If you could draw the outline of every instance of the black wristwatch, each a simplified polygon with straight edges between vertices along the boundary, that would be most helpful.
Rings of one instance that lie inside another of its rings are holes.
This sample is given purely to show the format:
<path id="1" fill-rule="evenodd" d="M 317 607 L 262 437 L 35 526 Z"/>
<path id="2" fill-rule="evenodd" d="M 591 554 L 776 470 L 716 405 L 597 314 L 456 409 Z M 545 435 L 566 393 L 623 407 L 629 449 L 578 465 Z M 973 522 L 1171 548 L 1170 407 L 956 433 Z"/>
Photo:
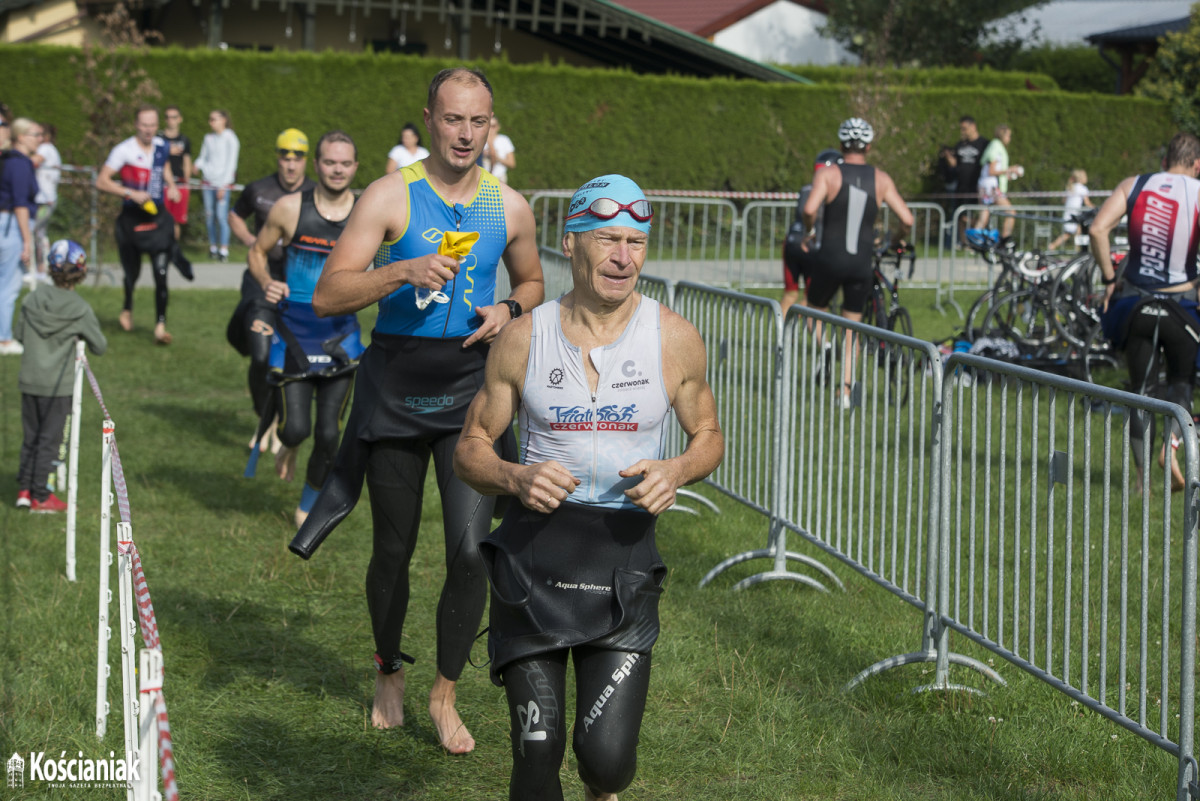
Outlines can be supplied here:
<path id="1" fill-rule="evenodd" d="M 515 319 L 521 316 L 523 312 L 521 305 L 516 300 L 510 299 L 501 300 L 501 303 L 507 306 L 510 311 L 511 319 Z"/>

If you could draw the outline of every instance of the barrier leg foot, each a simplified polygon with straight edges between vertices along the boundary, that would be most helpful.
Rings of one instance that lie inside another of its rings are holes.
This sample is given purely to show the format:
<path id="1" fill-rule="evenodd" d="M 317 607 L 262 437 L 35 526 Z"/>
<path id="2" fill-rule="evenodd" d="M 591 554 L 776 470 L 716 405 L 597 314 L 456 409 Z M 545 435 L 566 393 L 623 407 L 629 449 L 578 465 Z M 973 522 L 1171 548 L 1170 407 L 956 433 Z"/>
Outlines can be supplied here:
<path id="1" fill-rule="evenodd" d="M 788 580 L 803 584 L 828 594 L 828 589 L 818 580 L 800 573 L 788 571 L 767 571 L 745 578 L 734 585 L 733 590 L 739 591 L 759 583 L 776 580 Z"/>
<path id="2" fill-rule="evenodd" d="M 904 665 L 937 661 L 937 650 L 929 650 L 890 657 L 875 663 L 862 671 L 843 687 L 843 692 L 849 692 L 870 677 L 881 673 L 892 668 Z M 962 654 L 951 652 L 948 656 L 949 663 L 971 668 L 1002 686 L 1007 686 L 1005 681 L 994 669 L 978 660 Z M 948 683 L 941 684 L 936 683 L 915 688 L 912 692 L 925 692 L 939 690 L 963 691 L 981 695 L 987 695 L 983 691 L 964 685 Z"/>
<path id="3" fill-rule="evenodd" d="M 887 670 L 904 665 L 931 662 L 936 662 L 937 656 L 936 650 L 915 652 L 894 656 L 878 661 L 861 671 L 841 689 L 844 693 L 848 693 L 871 676 L 880 674 Z"/>
<path id="4" fill-rule="evenodd" d="M 758 549 L 760 550 L 749 551 L 734 555 L 724 560 L 714 567 L 703 577 L 699 583 L 699 587 L 702 588 L 710 582 L 718 575 L 734 565 L 750 560 L 762 558 L 774 558 L 774 551 L 770 549 Z"/>
<path id="5" fill-rule="evenodd" d="M 695 501 L 706 507 L 715 514 L 721 514 L 720 508 L 715 503 L 696 492 L 684 489 L 677 489 L 676 495 Z"/>

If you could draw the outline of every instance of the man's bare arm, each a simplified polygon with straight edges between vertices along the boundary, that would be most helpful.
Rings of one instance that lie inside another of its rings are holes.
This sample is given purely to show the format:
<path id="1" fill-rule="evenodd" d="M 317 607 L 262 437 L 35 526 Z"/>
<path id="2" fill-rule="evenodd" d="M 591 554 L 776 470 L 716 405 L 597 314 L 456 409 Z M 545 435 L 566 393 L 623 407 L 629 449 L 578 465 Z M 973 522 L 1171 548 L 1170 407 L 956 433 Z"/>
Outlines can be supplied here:
<path id="1" fill-rule="evenodd" d="M 274 204 L 257 236 L 250 248 L 247 259 L 250 272 L 254 279 L 262 286 L 268 302 L 277 303 L 290 294 L 287 282 L 275 280 L 270 274 L 268 266 L 269 251 L 280 241 L 285 245 L 289 243 L 298 223 L 300 210 L 300 195 L 286 195 Z"/>
<path id="2" fill-rule="evenodd" d="M 544 512 L 556 507 L 580 483 L 563 466 L 553 461 L 531 465 L 519 465 L 501 460 L 494 450 L 494 443 L 513 420 L 527 363 L 532 326 L 531 318 L 523 317 L 502 330 L 490 352 L 486 365 L 484 383 L 469 407 L 463 429 L 454 454 L 454 467 L 456 475 L 475 490 L 485 495 L 508 494 L 516 497 L 529 508 Z"/>
<path id="3" fill-rule="evenodd" d="M 893 181 L 889 175 L 881 170 L 877 170 L 877 195 L 880 201 L 887 204 L 888 208 L 906 228 L 911 229 L 914 222 L 914 217 L 911 211 L 899 193 Z"/>
<path id="4" fill-rule="evenodd" d="M 1102 276 L 1106 281 L 1112 279 L 1115 274 L 1111 258 L 1109 235 L 1127 211 L 1126 199 L 1136 178 L 1131 177 L 1124 180 L 1101 206 L 1089 228 L 1091 254 L 1100 268 Z"/>
<path id="5" fill-rule="evenodd" d="M 327 259 L 313 295 L 313 308 L 319 316 L 354 313 L 380 300 L 406 284 L 438 290 L 458 272 L 458 262 L 450 257 L 431 254 L 414 259 L 399 261 L 368 271 L 381 244 L 392 237 L 393 221 L 397 221 L 396 232 L 408 215 L 406 185 L 401 173 L 393 173 L 372 183 L 357 202 L 337 243 Z"/>
<path id="6" fill-rule="evenodd" d="M 813 232 L 816 216 L 825 202 L 828 189 L 828 178 L 825 174 L 826 170 L 821 170 L 815 174 L 811 191 L 802 210 L 804 225 L 809 232 Z"/>
<path id="7" fill-rule="evenodd" d="M 664 372 L 670 382 L 679 381 L 672 400 L 676 418 L 687 436 L 687 446 L 681 455 L 665 460 L 642 460 L 621 471 L 623 478 L 642 474 L 643 480 L 625 494 L 638 505 L 656 515 L 673 505 L 678 488 L 706 478 L 719 465 L 724 453 L 724 440 L 717 415 L 715 398 L 706 378 L 706 357 L 702 340 L 693 326 L 677 314 L 664 309 L 662 313 L 662 326 L 664 342 Z"/>

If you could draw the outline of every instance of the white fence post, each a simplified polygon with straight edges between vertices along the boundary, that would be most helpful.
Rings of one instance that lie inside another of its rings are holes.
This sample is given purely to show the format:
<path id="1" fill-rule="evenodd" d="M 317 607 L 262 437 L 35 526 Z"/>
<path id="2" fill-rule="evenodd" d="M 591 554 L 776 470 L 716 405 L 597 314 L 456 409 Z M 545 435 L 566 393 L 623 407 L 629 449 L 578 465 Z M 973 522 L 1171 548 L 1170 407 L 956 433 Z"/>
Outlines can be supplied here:
<path id="1" fill-rule="evenodd" d="M 131 777 L 136 765 L 139 781 L 126 780 L 127 801 L 135 801 L 142 769 L 140 755 L 139 730 L 139 704 L 135 662 L 136 656 L 137 613 L 133 605 L 132 559 L 129 549 L 132 544 L 131 525 L 126 522 L 118 522 L 118 570 L 119 624 L 121 647 L 121 678 L 127 776 Z"/>
<path id="2" fill-rule="evenodd" d="M 76 582 L 76 545 L 78 456 L 81 409 L 84 354 L 85 342 L 79 341 L 76 346 L 68 455 L 66 545 L 66 574 L 69 581 Z"/>
<path id="3" fill-rule="evenodd" d="M 140 780 L 137 786 L 136 801 L 161 801 L 162 795 L 157 791 L 158 761 L 158 742 L 159 732 L 155 699 L 161 691 L 163 659 L 161 651 L 153 648 L 143 648 L 140 652 L 140 696 L 139 703 L 140 725 Z"/>
<path id="4" fill-rule="evenodd" d="M 113 501 L 111 488 L 112 445 L 115 425 L 110 418 L 103 421 L 100 546 L 99 553 L 99 584 L 96 712 L 97 738 L 103 738 L 106 731 L 106 723 L 109 707 L 106 696 L 106 687 L 110 669 L 108 663 L 108 641 L 111 636 L 108 615 L 111 594 L 109 579 L 112 556 L 110 545 L 111 506 Z"/>

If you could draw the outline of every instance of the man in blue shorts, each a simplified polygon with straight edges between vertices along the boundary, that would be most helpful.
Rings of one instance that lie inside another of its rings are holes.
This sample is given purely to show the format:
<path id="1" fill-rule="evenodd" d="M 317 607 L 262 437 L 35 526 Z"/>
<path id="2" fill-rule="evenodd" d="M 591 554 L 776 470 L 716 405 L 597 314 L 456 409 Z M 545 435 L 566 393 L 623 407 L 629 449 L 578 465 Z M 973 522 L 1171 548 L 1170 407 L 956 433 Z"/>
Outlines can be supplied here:
<path id="1" fill-rule="evenodd" d="M 512 768 L 509 799 L 563 799 L 559 776 L 566 745 L 566 672 L 569 659 L 574 663 L 577 701 L 572 744 L 587 799 L 612 799 L 632 781 L 636 768 L 636 748 L 649 685 L 651 650 L 658 636 L 658 601 L 667 570 L 656 549 L 654 535 L 656 516 L 672 506 L 678 488 L 709 476 L 723 458 L 724 442 L 706 372 L 704 343 L 690 322 L 635 290 L 646 257 L 653 209 L 636 183 L 622 175 L 604 175 L 587 182 L 571 198 L 562 247 L 572 266 L 573 290 L 503 329 L 488 360 L 484 386 L 471 404 L 455 456 L 456 470 L 466 483 L 483 493 L 511 495 L 521 502 L 510 504 L 501 525 L 480 546 L 493 588 L 488 642 L 493 680 L 505 688 L 510 710 Z M 502 461 L 493 447 L 516 413 L 520 413 L 521 463 Z M 688 440 L 683 454 L 665 459 L 661 450 L 672 409 Z"/>
<path id="2" fill-rule="evenodd" d="M 277 310 L 269 357 L 272 383 L 278 386 L 278 435 L 283 447 L 276 460 L 280 478 L 292 480 L 299 444 L 313 431 L 314 443 L 299 504 L 293 516 L 298 527 L 303 524 L 333 464 L 340 434 L 340 421 L 352 384 L 352 374 L 363 351 L 357 319 L 352 313 L 319 319 L 313 310 L 312 294 L 328 255 L 338 241 L 356 200 L 350 186 L 358 167 L 356 148 L 351 138 L 343 131 L 330 131 L 317 142 L 315 162 L 318 179 L 317 187 L 285 195 L 274 203 L 248 255 L 249 272 L 261 287 L 265 301 Z M 282 244 L 286 253 L 286 278 L 280 281 L 269 269 L 270 252 Z M 315 398 L 316 412 L 315 429 L 310 416 Z"/>
<path id="3" fill-rule="evenodd" d="M 272 208 L 285 195 L 314 189 L 317 185 L 306 176 L 308 140 L 304 133 L 293 127 L 279 133 L 276 141 L 277 171 L 246 185 L 227 217 L 232 234 L 250 249 L 254 246 Z M 267 381 L 271 340 L 275 332 L 275 304 L 266 302 L 260 282 L 247 270 L 243 275 L 240 300 L 227 326 L 226 336 L 231 345 L 241 354 L 250 358 L 247 381 L 256 415 L 263 415 L 271 390 Z M 282 243 L 276 243 L 267 252 L 267 268 L 272 279 L 281 282 L 286 280 L 286 258 Z M 279 450 L 274 427 L 266 429 L 263 440 L 272 440 L 272 450 Z M 248 228 L 247 219 L 254 217 L 254 232 Z"/>
<path id="4" fill-rule="evenodd" d="M 475 165 L 487 140 L 492 112 L 492 89 L 481 72 L 457 67 L 437 73 L 430 86 L 423 120 L 430 135 L 429 157 L 373 182 L 363 194 L 327 263 L 312 300 L 318 315 L 350 314 L 378 301 L 378 319 L 356 381 L 353 408 L 335 472 L 350 463 L 364 466 L 374 520 L 374 548 L 367 575 L 367 598 L 375 637 L 378 674 L 371 722 L 381 729 L 403 724 L 404 661 L 413 661 L 399 650 L 409 595 L 408 570 L 418 533 L 425 473 L 432 455 L 442 500 L 447 573 L 437 613 L 437 673 L 430 695 L 430 711 L 442 746 L 451 753 L 469 753 L 475 744 L 455 709 L 456 682 L 468 658 L 486 603 L 486 583 L 476 547 L 489 530 L 493 504 L 453 476 L 452 455 L 468 405 L 481 384 L 488 345 L 506 324 L 543 301 L 544 287 L 532 211 L 523 197 Z M 297 540 L 330 527 L 353 505 L 354 479 L 326 488 Z M 463 260 L 437 253 L 444 240 L 470 231 L 479 237 Z M 513 291 L 506 300 L 495 297 L 497 267 L 503 258 Z"/>

